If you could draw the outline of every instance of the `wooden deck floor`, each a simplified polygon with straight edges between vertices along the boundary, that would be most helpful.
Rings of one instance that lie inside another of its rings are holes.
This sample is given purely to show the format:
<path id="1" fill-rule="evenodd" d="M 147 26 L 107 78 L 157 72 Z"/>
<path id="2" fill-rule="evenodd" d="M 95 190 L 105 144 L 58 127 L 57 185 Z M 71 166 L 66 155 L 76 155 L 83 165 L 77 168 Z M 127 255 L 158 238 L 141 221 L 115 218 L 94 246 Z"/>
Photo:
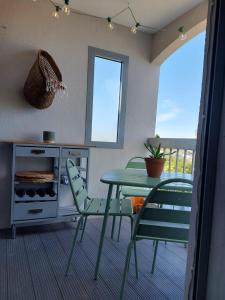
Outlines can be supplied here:
<path id="1" fill-rule="evenodd" d="M 107 238 L 104 245 L 104 254 L 101 261 L 100 276 L 97 282 L 93 280 L 94 269 L 102 219 L 97 218 L 88 220 L 83 242 L 78 244 L 73 259 L 73 264 L 68 277 L 64 276 L 68 256 L 76 223 L 65 223 L 18 229 L 17 240 L 11 240 L 6 232 L 0 232 L 0 299 L 30 300 L 35 299 L 45 300 L 63 299 L 67 300 L 92 299 L 118 299 L 127 244 L 129 239 L 129 223 L 124 220 L 120 243 L 110 240 L 110 226 L 108 226 Z M 152 241 L 140 241 L 137 245 L 140 277 L 138 281 L 134 278 L 133 257 L 126 287 L 126 294 L 125 299 L 174 299 L 183 299 L 184 280 L 186 257 L 186 249 L 181 245 L 169 243 L 165 246 L 163 242 L 159 246 L 157 261 L 154 276 L 150 272 L 153 252 Z"/>

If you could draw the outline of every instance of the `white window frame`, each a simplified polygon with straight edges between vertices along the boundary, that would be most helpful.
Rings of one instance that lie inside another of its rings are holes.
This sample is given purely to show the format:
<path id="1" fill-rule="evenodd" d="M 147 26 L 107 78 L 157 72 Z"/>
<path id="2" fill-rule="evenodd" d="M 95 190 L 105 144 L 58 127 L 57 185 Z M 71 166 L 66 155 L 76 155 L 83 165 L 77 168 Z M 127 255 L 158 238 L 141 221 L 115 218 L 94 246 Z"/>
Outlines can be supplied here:
<path id="1" fill-rule="evenodd" d="M 128 71 L 129 57 L 125 55 L 120 54 L 93 47 L 88 47 L 88 67 L 87 90 L 87 95 L 86 118 L 85 140 L 85 144 L 92 146 L 104 148 L 112 148 L 119 149 L 123 148 L 124 142 L 125 117 L 126 109 L 127 92 L 128 78 Z M 121 64 L 121 93 L 119 107 L 119 111 L 117 133 L 117 142 L 93 141 L 91 140 L 92 134 L 92 122 L 93 100 L 94 78 L 94 67 L 96 57 L 98 57 L 122 63 Z"/>

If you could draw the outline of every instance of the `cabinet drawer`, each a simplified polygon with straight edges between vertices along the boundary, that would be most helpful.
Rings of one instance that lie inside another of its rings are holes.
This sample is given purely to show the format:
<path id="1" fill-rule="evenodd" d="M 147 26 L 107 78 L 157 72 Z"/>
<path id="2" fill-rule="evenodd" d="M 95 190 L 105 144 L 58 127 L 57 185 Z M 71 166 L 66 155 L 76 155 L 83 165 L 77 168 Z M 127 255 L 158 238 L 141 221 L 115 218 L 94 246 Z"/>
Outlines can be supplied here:
<path id="1" fill-rule="evenodd" d="M 65 158 L 69 158 L 84 157 L 88 157 L 88 151 L 89 153 L 88 149 L 84 149 L 68 148 L 63 148 L 62 151 L 62 157 Z"/>
<path id="2" fill-rule="evenodd" d="M 45 218 L 53 218 L 57 216 L 57 204 L 56 200 L 51 202 L 45 202 L 25 203 L 15 203 L 14 206 L 14 219 L 15 221 L 24 220 L 33 220 Z"/>
<path id="3" fill-rule="evenodd" d="M 59 157 L 59 153 L 60 154 L 59 148 L 49 147 L 34 147 L 20 146 L 16 146 L 16 156 L 24 156 L 41 157 Z"/>

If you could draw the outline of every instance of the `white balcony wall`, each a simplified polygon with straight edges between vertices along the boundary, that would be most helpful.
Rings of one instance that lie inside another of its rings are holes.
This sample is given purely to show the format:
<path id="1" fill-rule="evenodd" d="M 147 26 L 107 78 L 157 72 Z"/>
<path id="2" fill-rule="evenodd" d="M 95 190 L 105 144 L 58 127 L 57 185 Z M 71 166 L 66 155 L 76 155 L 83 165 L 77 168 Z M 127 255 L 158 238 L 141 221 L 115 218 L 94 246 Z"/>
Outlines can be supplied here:
<path id="1" fill-rule="evenodd" d="M 100 177 L 107 169 L 123 167 L 128 159 L 134 155 L 142 155 L 145 151 L 143 145 L 146 138 L 154 134 L 157 95 L 159 74 L 159 67 L 150 64 L 149 60 L 151 51 L 151 36 L 140 32 L 136 35 L 131 34 L 128 28 L 117 25 L 114 31 L 110 32 L 105 21 L 100 19 L 72 14 L 68 17 L 63 15 L 57 21 L 51 16 L 53 8 L 47 0 L 40 0 L 35 2 L 28 0 L 0 0 L 0 58 L 1 62 L 0 75 L 0 140 L 40 139 L 43 130 L 51 130 L 56 132 L 56 141 L 83 144 L 85 131 L 86 96 L 87 78 L 88 46 L 92 46 L 128 55 L 130 59 L 129 65 L 128 90 L 124 149 L 120 150 L 102 149 L 91 149 L 90 166 L 90 180 L 89 191 L 91 196 L 106 196 L 106 186 L 98 181 Z M 22 91 L 25 80 L 40 48 L 47 50 L 56 61 L 63 75 L 64 80 L 68 88 L 68 97 L 62 98 L 56 97 L 51 108 L 39 111 L 25 102 Z M 4 194 L 0 194 L 0 226 L 4 228 L 9 216 L 9 201 Z M 0 193 L 4 190 L 4 172 L 9 166 L 4 164 L 0 171 Z M 0 152 L 0 158 L 2 167 L 6 157 L 4 152 Z"/>

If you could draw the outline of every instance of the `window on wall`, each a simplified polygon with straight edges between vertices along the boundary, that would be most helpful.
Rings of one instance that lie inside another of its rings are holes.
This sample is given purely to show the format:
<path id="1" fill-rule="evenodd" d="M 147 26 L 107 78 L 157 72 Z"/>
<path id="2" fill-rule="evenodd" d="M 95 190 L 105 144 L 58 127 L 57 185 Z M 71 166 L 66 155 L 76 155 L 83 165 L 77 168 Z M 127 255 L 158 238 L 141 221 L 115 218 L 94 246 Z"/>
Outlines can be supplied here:
<path id="1" fill-rule="evenodd" d="M 86 135 L 85 140 L 88 145 L 94 145 L 98 147 L 117 148 L 123 148 L 124 136 L 125 112 L 126 106 L 127 83 L 128 63 L 129 59 L 127 56 L 91 47 L 89 47 L 88 77 L 87 98 L 86 127 Z"/>

